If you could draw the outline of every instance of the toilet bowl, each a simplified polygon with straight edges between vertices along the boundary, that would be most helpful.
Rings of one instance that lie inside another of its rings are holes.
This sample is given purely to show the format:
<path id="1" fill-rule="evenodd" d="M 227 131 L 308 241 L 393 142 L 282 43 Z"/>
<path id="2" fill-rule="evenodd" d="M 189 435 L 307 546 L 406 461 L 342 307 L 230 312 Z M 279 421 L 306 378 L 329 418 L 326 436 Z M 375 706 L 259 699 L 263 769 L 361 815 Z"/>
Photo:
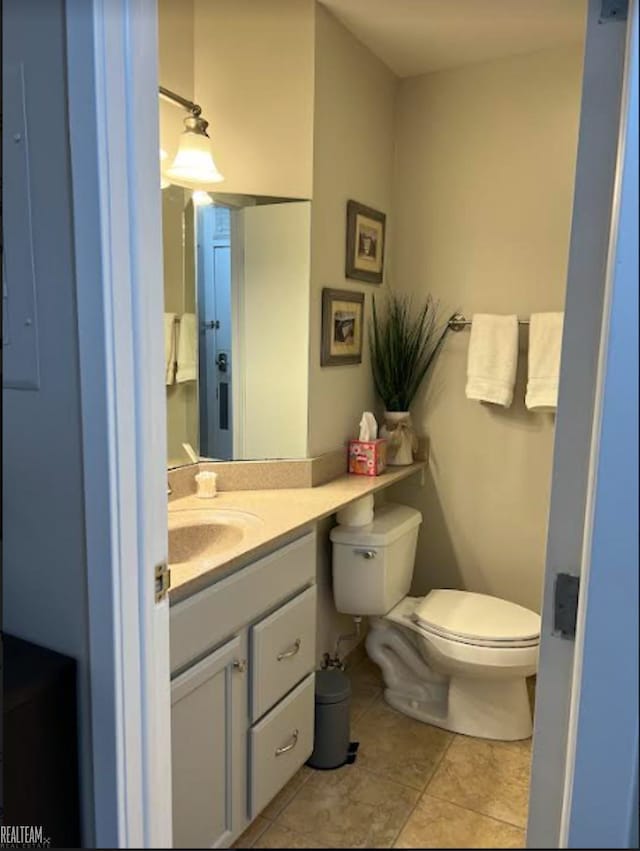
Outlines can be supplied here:
<path id="1" fill-rule="evenodd" d="M 371 615 L 366 652 L 381 669 L 385 685 L 384 699 L 398 710 L 414 718 L 454 732 L 482 738 L 505 740 L 527 739 L 533 732 L 526 678 L 537 671 L 540 615 L 523 607 L 489 595 L 449 589 L 437 589 L 422 597 L 408 597 L 413 571 L 420 513 L 406 506 L 386 504 L 376 512 L 372 523 L 364 527 L 336 526 L 332 531 L 334 597 L 338 611 L 356 616 Z"/>

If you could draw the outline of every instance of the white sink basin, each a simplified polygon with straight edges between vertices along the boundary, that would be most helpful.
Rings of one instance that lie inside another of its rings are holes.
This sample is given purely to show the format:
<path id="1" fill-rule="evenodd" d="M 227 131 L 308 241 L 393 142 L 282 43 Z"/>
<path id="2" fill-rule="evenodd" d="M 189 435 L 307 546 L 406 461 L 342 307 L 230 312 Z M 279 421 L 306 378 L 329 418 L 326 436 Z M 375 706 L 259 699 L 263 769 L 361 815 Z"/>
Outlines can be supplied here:
<path id="1" fill-rule="evenodd" d="M 257 515 L 234 509 L 207 509 L 175 510 L 169 513 L 169 563 L 174 564 L 186 562 L 204 561 L 215 558 L 220 554 L 239 545 L 242 541 L 248 529 L 260 525 L 262 521 Z"/>

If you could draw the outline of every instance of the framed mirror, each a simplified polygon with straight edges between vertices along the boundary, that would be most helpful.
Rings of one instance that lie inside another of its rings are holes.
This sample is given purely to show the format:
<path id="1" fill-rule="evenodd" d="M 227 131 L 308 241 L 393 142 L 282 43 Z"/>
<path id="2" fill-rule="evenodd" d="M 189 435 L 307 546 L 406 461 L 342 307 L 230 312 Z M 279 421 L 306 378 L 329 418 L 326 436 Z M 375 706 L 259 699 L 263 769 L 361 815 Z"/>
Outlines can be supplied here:
<path id="1" fill-rule="evenodd" d="M 307 432 L 310 268 L 310 201 L 207 193 L 170 186 L 163 190 L 163 229 L 165 321 L 165 366 L 167 401 L 168 467 L 173 467 L 199 460 L 239 460 L 307 457 Z"/>

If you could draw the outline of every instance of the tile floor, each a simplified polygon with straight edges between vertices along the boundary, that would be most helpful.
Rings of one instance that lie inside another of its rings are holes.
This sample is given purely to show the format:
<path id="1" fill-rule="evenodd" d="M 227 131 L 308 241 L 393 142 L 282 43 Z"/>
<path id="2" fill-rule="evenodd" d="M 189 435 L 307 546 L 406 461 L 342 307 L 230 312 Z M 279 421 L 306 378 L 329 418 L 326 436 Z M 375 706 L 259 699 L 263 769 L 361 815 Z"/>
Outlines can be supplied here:
<path id="1" fill-rule="evenodd" d="M 393 710 L 383 700 L 379 668 L 365 658 L 358 661 L 348 672 L 352 678 L 352 739 L 361 743 L 356 763 L 330 772 L 314 771 L 305 765 L 235 843 L 234 848 L 524 848 L 529 778 L 530 742 L 500 743 L 459 736 L 413 720 Z"/>

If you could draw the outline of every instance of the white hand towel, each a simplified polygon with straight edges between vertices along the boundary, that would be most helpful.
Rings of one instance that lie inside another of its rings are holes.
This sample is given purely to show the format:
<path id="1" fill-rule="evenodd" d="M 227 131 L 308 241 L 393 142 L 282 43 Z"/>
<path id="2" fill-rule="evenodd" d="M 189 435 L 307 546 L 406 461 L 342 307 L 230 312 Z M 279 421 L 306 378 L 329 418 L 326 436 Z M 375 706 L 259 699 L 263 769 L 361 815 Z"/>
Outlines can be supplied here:
<path id="1" fill-rule="evenodd" d="M 186 313 L 181 316 L 179 333 L 176 382 L 180 383 L 197 380 L 197 342 L 196 319 L 195 314 Z"/>
<path id="2" fill-rule="evenodd" d="M 165 356 L 165 381 L 166 385 L 170 385 L 174 383 L 176 360 L 176 313 L 164 313 L 164 320 Z"/>
<path id="3" fill-rule="evenodd" d="M 528 380 L 525 401 L 527 408 L 531 410 L 554 410 L 557 405 L 559 374 L 564 313 L 560 312 L 534 313 L 530 319 L 528 365 Z"/>
<path id="4" fill-rule="evenodd" d="M 501 315 L 475 314 L 472 318 L 472 324 L 469 343 L 466 394 L 467 398 L 509 407 L 512 401 L 516 374 L 518 346 L 518 324 L 516 315 Z"/>

